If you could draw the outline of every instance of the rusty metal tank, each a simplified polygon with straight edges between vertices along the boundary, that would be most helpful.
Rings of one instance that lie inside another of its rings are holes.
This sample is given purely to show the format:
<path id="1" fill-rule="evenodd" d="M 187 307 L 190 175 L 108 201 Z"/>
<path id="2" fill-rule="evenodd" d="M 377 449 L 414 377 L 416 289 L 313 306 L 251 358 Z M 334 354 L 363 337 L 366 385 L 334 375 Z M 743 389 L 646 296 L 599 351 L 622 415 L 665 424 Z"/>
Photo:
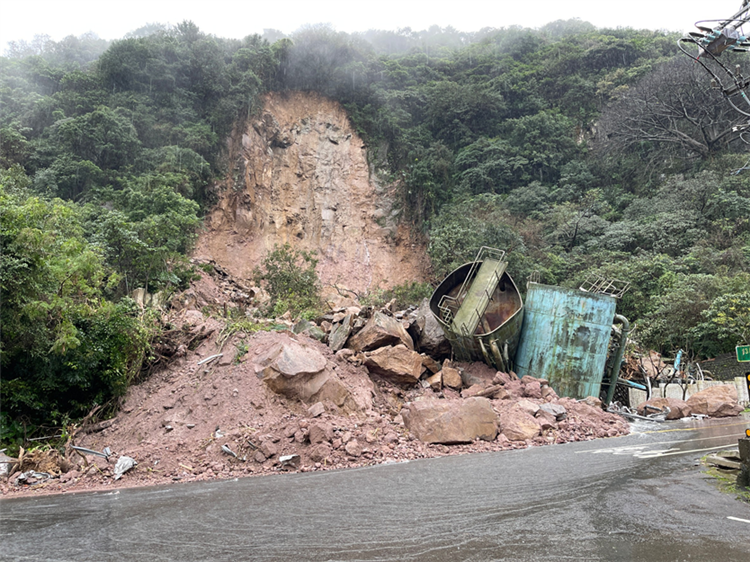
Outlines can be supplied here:
<path id="1" fill-rule="evenodd" d="M 430 309 L 437 319 L 452 347 L 456 359 L 463 361 L 483 361 L 503 371 L 511 370 L 523 320 L 524 308 L 521 296 L 510 275 L 505 271 L 507 264 L 502 251 L 490 248 L 482 248 L 473 262 L 462 265 L 447 276 L 434 292 L 430 300 Z"/>
<path id="2" fill-rule="evenodd" d="M 528 285 L 523 326 L 515 361 L 515 370 L 519 377 L 527 375 L 548 380 L 558 395 L 580 399 L 589 396 L 599 396 L 607 358 L 608 346 L 615 314 L 616 300 L 613 296 L 546 285 L 532 282 Z"/>

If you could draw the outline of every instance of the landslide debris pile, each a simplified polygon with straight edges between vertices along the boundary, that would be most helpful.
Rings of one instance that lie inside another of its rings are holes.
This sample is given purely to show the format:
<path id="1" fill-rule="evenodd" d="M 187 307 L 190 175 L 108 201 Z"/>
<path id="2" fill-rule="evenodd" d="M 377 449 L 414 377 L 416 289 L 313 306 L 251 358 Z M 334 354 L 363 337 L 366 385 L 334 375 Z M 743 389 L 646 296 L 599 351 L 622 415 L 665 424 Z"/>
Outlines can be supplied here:
<path id="1" fill-rule="evenodd" d="M 109 459 L 68 449 L 66 466 L 48 478 L 38 473 L 17 483 L 12 476 L 2 492 L 21 489 L 24 482 L 49 491 L 72 490 L 234 477 L 294 470 L 307 471 L 358 466 L 461 453 L 517 448 L 627 434 L 628 426 L 620 417 L 604 412 L 596 398 L 582 402 L 558 397 L 546 381 L 496 371 L 482 363 L 455 363 L 448 358 L 449 348 L 426 304 L 393 313 L 388 305 L 374 310 L 334 291 L 326 297 L 330 311 L 316 322 L 275 319 L 270 327 L 247 321 L 263 292 L 239 283 L 218 266 L 212 269 L 187 291 L 173 298 L 166 320 L 171 327 L 158 348 L 158 370 L 145 381 L 130 388 L 115 419 L 81 426 L 70 444 L 94 451 L 111 450 Z M 115 460 L 124 455 L 138 462 L 116 484 L 113 480 Z M 244 320 L 224 319 L 240 311 Z"/>

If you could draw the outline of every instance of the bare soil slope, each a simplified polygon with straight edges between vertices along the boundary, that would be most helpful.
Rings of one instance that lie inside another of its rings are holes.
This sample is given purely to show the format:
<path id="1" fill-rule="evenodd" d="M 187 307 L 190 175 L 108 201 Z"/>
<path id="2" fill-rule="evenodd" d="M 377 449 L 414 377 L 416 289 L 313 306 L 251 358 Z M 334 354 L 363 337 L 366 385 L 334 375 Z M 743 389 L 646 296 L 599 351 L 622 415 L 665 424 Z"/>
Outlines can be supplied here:
<path id="1" fill-rule="evenodd" d="M 377 287 L 386 288 L 408 281 L 423 281 L 429 268 L 423 241 L 414 236 L 402 220 L 397 186 L 382 183 L 371 173 L 364 144 L 352 127 L 344 109 L 336 102 L 313 93 L 286 92 L 267 94 L 260 117 L 253 118 L 243 130 L 235 131 L 229 150 L 232 168 L 217 206 L 206 221 L 206 230 L 197 242 L 196 256 L 211 258 L 237 277 L 247 279 L 264 254 L 276 244 L 288 243 L 301 249 L 317 251 L 320 259 L 318 273 L 324 284 L 336 284 L 359 292 Z"/>

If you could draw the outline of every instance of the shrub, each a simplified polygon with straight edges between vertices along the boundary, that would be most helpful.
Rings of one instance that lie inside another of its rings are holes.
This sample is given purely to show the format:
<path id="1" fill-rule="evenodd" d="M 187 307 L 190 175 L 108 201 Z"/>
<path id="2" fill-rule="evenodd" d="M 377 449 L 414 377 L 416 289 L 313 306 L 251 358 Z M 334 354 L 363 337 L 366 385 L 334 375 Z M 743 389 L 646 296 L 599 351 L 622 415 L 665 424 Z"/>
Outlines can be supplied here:
<path id="1" fill-rule="evenodd" d="M 256 284 L 265 286 L 271 298 L 267 313 L 279 316 L 288 311 L 295 317 L 300 316 L 307 318 L 316 316 L 320 305 L 320 282 L 316 273 L 315 268 L 318 262 L 314 252 L 293 249 L 288 243 L 281 246 L 275 245 L 273 250 L 263 258 L 262 267 L 254 269 L 254 280 Z"/>

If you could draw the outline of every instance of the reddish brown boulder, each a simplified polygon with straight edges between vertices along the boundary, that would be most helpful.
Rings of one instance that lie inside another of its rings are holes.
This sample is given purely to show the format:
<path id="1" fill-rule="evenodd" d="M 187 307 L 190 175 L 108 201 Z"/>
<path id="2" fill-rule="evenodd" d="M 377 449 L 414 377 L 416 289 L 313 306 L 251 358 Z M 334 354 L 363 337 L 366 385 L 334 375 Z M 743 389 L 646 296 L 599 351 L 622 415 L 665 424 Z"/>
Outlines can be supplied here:
<path id="1" fill-rule="evenodd" d="M 460 374 L 458 370 L 454 368 L 444 366 L 441 372 L 443 384 L 451 388 L 458 389 L 462 388 L 462 379 Z"/>
<path id="2" fill-rule="evenodd" d="M 350 337 L 348 341 L 348 347 L 356 351 L 369 351 L 388 346 L 397 346 L 401 343 L 410 350 L 414 350 L 413 340 L 398 320 L 377 311 L 368 321 L 361 331 L 355 335 Z"/>
<path id="3" fill-rule="evenodd" d="M 290 338 L 281 336 L 280 339 L 264 350 L 253 362 L 257 373 L 261 374 L 264 382 L 270 390 L 292 399 L 297 399 L 307 403 L 329 402 L 351 411 L 369 408 L 369 398 L 363 401 L 360 396 L 352 394 L 350 390 L 331 368 L 326 358 L 318 350 L 311 346 L 304 345 Z"/>
<path id="4" fill-rule="evenodd" d="M 315 444 L 329 442 L 333 439 L 333 428 L 329 423 L 322 422 L 312 424 L 309 428 L 308 438 L 311 444 Z"/>
<path id="5" fill-rule="evenodd" d="M 476 439 L 491 441 L 497 436 L 497 416 L 487 398 L 474 397 L 463 400 L 425 400 L 406 404 L 401 412 L 406 427 L 420 440 L 427 443 L 440 443 L 444 444 L 469 443 Z"/>
<path id="6" fill-rule="evenodd" d="M 311 448 L 309 454 L 311 462 L 324 462 L 331 454 L 332 450 L 331 446 L 327 443 L 321 443 Z"/>
<path id="7" fill-rule="evenodd" d="M 479 383 L 477 383 L 462 391 L 460 395 L 464 398 L 469 398 L 478 395 L 484 391 L 486 387 Z"/>
<path id="8" fill-rule="evenodd" d="M 409 385 L 415 384 L 420 378 L 423 368 L 422 357 L 402 344 L 394 347 L 387 346 L 366 354 L 365 365 L 370 373 L 380 376 L 394 383 Z"/>
<path id="9" fill-rule="evenodd" d="M 528 439 L 532 439 L 540 434 L 541 430 L 541 424 L 531 415 L 520 408 L 512 407 L 503 413 L 500 418 L 500 430 L 510 441 L 524 441 Z"/>
<path id="10" fill-rule="evenodd" d="M 521 399 L 512 407 L 525 412 L 534 417 L 540 409 L 540 405 L 525 399 Z"/>
<path id="11" fill-rule="evenodd" d="M 538 399 L 542 398 L 541 386 L 540 382 L 536 380 L 524 382 L 522 378 L 522 390 L 523 396 L 530 398 Z"/>
<path id="12" fill-rule="evenodd" d="M 638 406 L 637 411 L 639 415 L 646 415 L 655 413 L 657 411 L 647 409 L 646 406 L 651 406 L 662 410 L 667 406 L 670 411 L 665 419 L 672 420 L 679 419 L 690 416 L 692 412 L 690 407 L 685 401 L 674 398 L 667 398 L 655 397 Z"/>
<path id="13" fill-rule="evenodd" d="M 548 402 L 551 402 L 557 399 L 558 397 L 557 393 L 549 386 L 546 385 L 541 387 L 541 395 L 544 400 Z"/>
<path id="14" fill-rule="evenodd" d="M 555 415 L 545 410 L 540 409 L 536 414 L 535 418 L 539 423 L 542 430 L 550 429 L 556 427 L 557 420 Z"/>
<path id="15" fill-rule="evenodd" d="M 423 364 L 432 374 L 437 374 L 443 367 L 436 361 L 433 358 L 422 353 L 421 353 Z"/>
<path id="16" fill-rule="evenodd" d="M 503 384 L 503 385 L 508 383 L 511 381 L 511 377 L 506 373 L 499 371 L 495 374 L 495 375 L 492 380 L 493 384 Z"/>
<path id="17" fill-rule="evenodd" d="M 356 439 L 347 442 L 344 448 L 347 455 L 353 457 L 357 457 L 361 456 L 363 451 L 361 446 Z"/>
<path id="18" fill-rule="evenodd" d="M 738 403 L 738 396 L 736 388 L 731 385 L 716 385 L 708 388 L 691 396 L 687 401 L 687 405 L 690 407 L 693 414 L 700 414 L 707 415 L 711 417 L 725 417 L 738 415 L 743 409 Z"/>

